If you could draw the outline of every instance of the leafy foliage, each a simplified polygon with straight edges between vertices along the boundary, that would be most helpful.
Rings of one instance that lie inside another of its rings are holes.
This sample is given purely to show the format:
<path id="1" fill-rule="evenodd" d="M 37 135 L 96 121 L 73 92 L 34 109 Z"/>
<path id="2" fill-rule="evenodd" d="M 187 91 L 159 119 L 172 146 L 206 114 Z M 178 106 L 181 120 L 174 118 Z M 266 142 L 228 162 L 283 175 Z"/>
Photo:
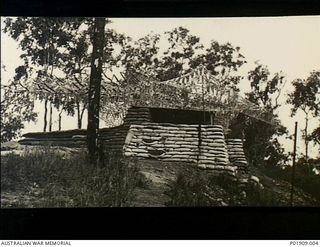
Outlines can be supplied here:
<path id="1" fill-rule="evenodd" d="M 245 116 L 241 114 L 235 119 L 233 121 L 231 125 L 231 136 L 239 137 L 241 136 L 245 139 L 244 146 L 245 151 L 250 163 L 254 165 L 260 165 L 266 163 L 275 165 L 286 162 L 288 158 L 276 137 L 287 133 L 286 128 L 281 125 L 278 119 L 278 117 L 275 111 L 280 105 L 278 99 L 281 92 L 281 88 L 284 82 L 284 76 L 278 73 L 271 77 L 268 68 L 258 64 L 254 70 L 250 71 L 248 75 L 251 85 L 251 92 L 247 93 L 247 98 L 252 102 L 258 105 L 265 110 L 266 118 L 273 118 L 278 125 L 273 125 L 251 118 Z"/>
<path id="2" fill-rule="evenodd" d="M 224 85 L 229 86 L 234 89 L 238 91 L 237 86 L 240 81 L 241 76 L 236 75 L 237 70 L 244 64 L 246 63 L 245 58 L 240 52 L 240 47 L 234 47 L 229 43 L 221 44 L 217 41 L 212 40 L 209 48 L 207 48 L 203 54 L 199 54 L 191 63 L 191 67 L 194 68 L 199 65 L 202 64 L 217 78 L 222 81 Z"/>
<path id="3" fill-rule="evenodd" d="M 317 144 L 320 145 L 320 127 L 317 128 L 310 134 L 309 139 L 313 141 Z"/>
<path id="4" fill-rule="evenodd" d="M 27 90 L 20 91 L 17 89 L 21 88 L 22 82 L 18 81 L 14 81 L 7 85 L 2 87 L 1 108 L 0 107 L 1 121 L 1 142 L 6 142 L 16 138 L 19 136 L 20 132 L 24 127 L 25 122 L 35 121 L 38 114 L 34 112 L 34 102 L 33 95 Z"/>
<path id="5" fill-rule="evenodd" d="M 200 41 L 200 38 L 191 34 L 189 30 L 183 27 L 177 27 L 170 31 L 165 32 L 163 36 L 156 34 L 150 34 L 134 42 L 128 37 L 122 37 L 121 42 L 122 49 L 120 63 L 126 68 L 130 68 L 143 74 L 151 76 L 160 81 L 176 78 L 200 66 L 204 66 L 211 71 L 213 75 L 220 75 L 224 79 L 226 84 L 231 83 L 237 84 L 241 78 L 231 74 L 236 71 L 246 62 L 238 47 L 233 47 L 230 43 L 222 44 L 216 41 L 211 41 L 210 45 L 207 49 Z M 160 41 L 163 48 L 167 47 L 164 51 L 159 47 Z"/>
<path id="6" fill-rule="evenodd" d="M 158 70 L 158 78 L 163 81 L 178 77 L 184 73 L 189 72 L 190 66 L 191 61 L 195 58 L 196 53 L 203 49 L 203 46 L 200 42 L 200 38 L 192 35 L 188 29 L 181 27 L 179 27 L 165 33 L 169 47 L 164 53 L 159 65 L 160 67 Z"/>
<path id="7" fill-rule="evenodd" d="M 160 35 L 154 35 L 150 34 L 144 37 L 143 37 L 136 41 L 132 41 L 131 37 L 124 37 L 126 36 L 121 37 L 121 51 L 119 55 L 119 59 L 118 66 L 122 66 L 126 69 L 131 69 L 138 72 L 149 73 L 147 74 L 152 75 L 152 71 L 159 65 L 159 61 L 157 57 L 159 49 L 158 42 L 159 44 Z"/>
<path id="8" fill-rule="evenodd" d="M 319 130 L 317 127 L 309 136 L 308 129 L 308 122 L 310 117 L 310 113 L 316 118 L 320 118 L 320 71 L 312 71 L 307 79 L 297 79 L 292 82 L 294 87 L 294 91 L 289 94 L 288 103 L 292 104 L 292 108 L 291 111 L 292 115 L 296 114 L 298 110 L 302 110 L 305 115 L 305 127 L 304 131 L 303 136 L 305 140 L 306 150 L 306 157 L 308 154 L 308 144 L 309 140 L 313 140 L 315 144 L 319 143 Z"/>
<path id="9" fill-rule="evenodd" d="M 294 91 L 293 93 L 289 94 L 289 98 L 288 103 L 291 103 L 293 106 L 292 110 L 292 114 L 296 114 L 297 110 L 300 109 L 304 111 L 304 112 L 311 111 L 314 117 L 319 116 L 320 112 L 320 71 L 313 71 L 306 80 L 298 79 L 293 81 Z"/>
<path id="10" fill-rule="evenodd" d="M 6 18 L 4 21 L 5 25 L 3 30 L 19 43 L 19 45 L 24 52 L 20 57 L 24 61 L 24 65 L 17 67 L 16 70 L 15 80 L 19 80 L 23 76 L 28 80 L 30 86 L 29 91 L 38 99 L 47 101 L 49 100 L 54 106 L 58 108 L 62 105 L 62 109 L 67 111 L 68 113 L 73 114 L 73 110 L 71 107 L 73 100 L 68 97 L 64 97 L 67 93 L 61 89 L 57 90 L 58 80 L 52 84 L 55 72 L 61 72 L 61 68 L 66 57 L 65 52 L 68 47 L 68 43 L 75 35 L 80 26 L 85 20 L 85 18 L 67 18 L 35 17 L 18 17 L 16 18 Z"/>
<path id="11" fill-rule="evenodd" d="M 280 105 L 278 101 L 281 91 L 281 86 L 283 86 L 285 78 L 281 73 L 277 73 L 270 79 L 270 73 L 267 67 L 257 64 L 257 67 L 253 70 L 249 72 L 248 77 L 251 85 L 252 91 L 247 94 L 249 100 L 254 103 L 267 109 L 273 110 L 277 109 Z"/>

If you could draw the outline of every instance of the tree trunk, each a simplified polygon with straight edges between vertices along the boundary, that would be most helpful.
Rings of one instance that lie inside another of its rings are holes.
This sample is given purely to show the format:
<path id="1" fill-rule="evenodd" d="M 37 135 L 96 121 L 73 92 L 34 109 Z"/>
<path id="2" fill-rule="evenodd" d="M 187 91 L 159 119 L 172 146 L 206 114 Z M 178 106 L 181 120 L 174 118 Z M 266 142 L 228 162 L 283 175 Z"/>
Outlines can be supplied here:
<path id="1" fill-rule="evenodd" d="M 80 130 L 82 127 L 82 121 L 84 112 L 86 108 L 86 104 L 84 104 L 80 114 Z"/>
<path id="2" fill-rule="evenodd" d="M 44 125 L 43 132 L 46 132 L 47 126 L 47 106 L 48 100 L 45 100 L 44 105 L 45 109 L 44 114 Z"/>
<path id="3" fill-rule="evenodd" d="M 78 129 L 81 129 L 82 122 L 81 124 L 82 120 L 81 122 L 82 118 L 81 120 L 80 107 L 80 103 L 78 102 L 76 103 L 77 111 L 77 125 Z"/>
<path id="4" fill-rule="evenodd" d="M 61 116 L 63 111 L 63 107 L 59 113 L 58 118 L 59 116 L 58 121 L 58 130 L 61 131 L 61 128 L 62 116 Z"/>
<path id="5" fill-rule="evenodd" d="M 309 143 L 308 138 L 308 119 L 309 121 L 308 115 L 308 111 L 305 110 L 304 113 L 305 111 L 305 127 L 303 132 L 304 132 L 305 148 L 305 160 L 308 161 L 308 141 Z"/>
<path id="6" fill-rule="evenodd" d="M 50 101 L 50 105 L 49 120 L 49 132 L 53 131 L 52 130 L 52 104 Z"/>
<path id="7" fill-rule="evenodd" d="M 309 167 L 308 160 L 308 146 L 309 142 L 308 137 L 308 112 L 306 112 L 305 125 L 304 136 L 305 134 L 305 158 L 306 164 L 308 167 L 309 173 L 313 172 L 312 171 L 311 167 Z"/>
<path id="8" fill-rule="evenodd" d="M 84 102 L 83 107 L 81 110 L 81 106 L 79 102 L 77 102 L 77 125 L 78 129 L 81 129 L 82 127 L 82 121 L 84 112 L 86 108 L 86 104 Z"/>
<path id="9" fill-rule="evenodd" d="M 88 96 L 88 116 L 87 137 L 87 141 L 89 157 L 89 162 L 93 165 L 97 165 L 98 151 L 98 142 L 99 120 L 100 96 L 101 85 L 102 67 L 102 62 L 104 42 L 104 38 L 105 18 L 95 18 L 92 49 L 91 66 L 90 80 Z"/>
<path id="10" fill-rule="evenodd" d="M 308 116 L 306 116 L 305 133 L 305 153 L 306 161 L 308 161 Z"/>

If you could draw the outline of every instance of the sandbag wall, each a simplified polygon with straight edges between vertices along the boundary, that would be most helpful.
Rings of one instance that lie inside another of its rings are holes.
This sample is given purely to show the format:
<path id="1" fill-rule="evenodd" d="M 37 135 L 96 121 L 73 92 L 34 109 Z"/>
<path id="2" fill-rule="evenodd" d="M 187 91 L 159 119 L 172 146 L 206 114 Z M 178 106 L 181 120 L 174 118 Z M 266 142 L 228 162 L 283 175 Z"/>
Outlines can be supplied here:
<path id="1" fill-rule="evenodd" d="M 248 171 L 248 165 L 245 154 L 244 153 L 243 147 L 243 143 L 241 139 L 226 139 L 227 148 L 230 162 L 234 165 L 237 166 L 239 171 L 246 172 Z"/>
<path id="2" fill-rule="evenodd" d="M 123 125 L 112 128 L 106 129 L 100 132 L 100 139 L 102 142 L 105 149 L 112 152 L 122 152 L 126 137 L 127 136 L 130 125 L 135 124 L 139 124 L 149 122 L 151 122 L 151 116 L 149 110 L 149 108 L 133 107 L 128 109 L 127 113 L 123 121 Z"/>
<path id="3" fill-rule="evenodd" d="M 19 140 L 19 143 L 23 145 L 57 146 L 70 147 L 86 147 L 87 142 L 86 138 L 87 131 L 83 129 L 77 129 L 75 130 L 58 131 L 46 132 L 40 132 L 28 133 L 23 135 L 23 139 Z M 106 128 L 100 129 L 99 134 L 99 139 L 105 148 L 112 151 L 118 151 L 122 150 L 127 133 L 131 124 L 136 124 L 146 122 L 150 122 L 151 118 L 150 113 L 148 108 L 134 108 L 129 109 L 124 121 L 123 125 L 111 128 Z"/>
<path id="4" fill-rule="evenodd" d="M 210 169 L 220 172 L 226 172 L 234 175 L 237 168 L 230 165 L 229 159 L 222 126 L 218 125 L 197 125 L 175 124 L 153 123 L 144 123 L 146 124 L 131 125 L 125 142 L 124 151 L 124 155 L 128 157 L 133 157 L 154 159 L 162 161 L 179 162 L 186 162 L 198 164 L 200 168 Z"/>
<path id="5" fill-rule="evenodd" d="M 24 139 L 19 140 L 19 143 L 23 145 L 44 146 L 52 146 L 75 147 L 86 147 L 87 143 L 87 130 L 68 130 L 66 131 L 45 132 L 28 133 L 23 135 Z M 114 151 L 122 150 L 127 133 L 129 128 L 125 126 L 121 125 L 116 127 L 110 128 L 106 128 L 100 129 L 99 134 L 99 140 L 103 145 L 103 147 L 109 150 Z"/>
<path id="6" fill-rule="evenodd" d="M 122 125 L 115 127 L 101 130 L 100 132 L 99 139 L 100 143 L 103 144 L 103 148 L 108 151 L 113 152 L 122 152 L 126 136 L 127 136 L 128 131 L 129 127 Z"/>
<path id="7" fill-rule="evenodd" d="M 21 145 L 42 146 L 52 146 L 75 147 L 85 147 L 86 145 L 86 130 L 68 130 L 66 131 L 41 132 L 28 133 L 23 135 L 24 138 L 18 141 Z"/>
<path id="8" fill-rule="evenodd" d="M 151 117 L 150 113 L 149 108 L 133 107 L 131 108 L 129 108 L 125 117 L 123 121 L 124 121 L 123 125 L 127 127 L 129 130 L 130 125 L 133 124 L 139 124 L 147 122 L 151 122 Z"/>

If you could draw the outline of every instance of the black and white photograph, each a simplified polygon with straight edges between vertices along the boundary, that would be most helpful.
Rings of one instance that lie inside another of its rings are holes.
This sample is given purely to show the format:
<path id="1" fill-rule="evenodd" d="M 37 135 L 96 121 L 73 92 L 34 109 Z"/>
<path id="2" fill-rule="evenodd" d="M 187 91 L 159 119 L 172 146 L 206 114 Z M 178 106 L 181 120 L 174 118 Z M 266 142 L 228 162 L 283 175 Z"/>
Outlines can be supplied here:
<path id="1" fill-rule="evenodd" d="M 147 18 L 93 17 L 43 17 L 1 16 L 1 208 L 83 208 L 134 207 L 320 207 L 320 16 L 311 16 Z"/>

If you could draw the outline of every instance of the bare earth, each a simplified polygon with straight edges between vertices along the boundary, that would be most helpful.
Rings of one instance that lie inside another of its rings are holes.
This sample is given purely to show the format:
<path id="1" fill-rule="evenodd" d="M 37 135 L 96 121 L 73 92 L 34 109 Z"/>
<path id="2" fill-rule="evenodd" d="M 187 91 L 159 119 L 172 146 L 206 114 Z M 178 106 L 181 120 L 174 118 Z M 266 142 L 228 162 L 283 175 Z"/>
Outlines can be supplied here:
<path id="1" fill-rule="evenodd" d="M 135 198 L 133 202 L 133 206 L 138 207 L 164 207 L 169 200 L 169 197 L 164 193 L 170 188 L 169 186 L 170 182 L 174 181 L 179 170 L 182 169 L 182 165 L 174 163 L 170 164 L 171 163 L 165 165 L 155 161 L 148 161 L 146 162 L 141 162 L 140 169 L 141 173 L 146 177 L 148 181 L 147 188 L 137 188 L 135 194 Z"/>

